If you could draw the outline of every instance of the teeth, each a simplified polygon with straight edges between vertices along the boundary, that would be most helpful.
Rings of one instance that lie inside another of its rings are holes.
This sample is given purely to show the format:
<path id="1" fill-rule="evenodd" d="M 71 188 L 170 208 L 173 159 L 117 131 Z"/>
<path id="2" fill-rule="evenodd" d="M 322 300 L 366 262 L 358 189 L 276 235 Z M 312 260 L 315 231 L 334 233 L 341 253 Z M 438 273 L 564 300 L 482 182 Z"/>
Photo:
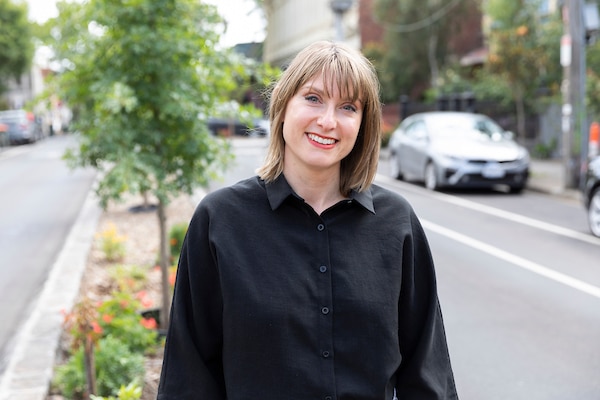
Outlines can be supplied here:
<path id="1" fill-rule="evenodd" d="M 323 138 L 314 134 L 308 134 L 308 137 L 312 140 L 317 142 L 321 144 L 328 145 L 334 144 L 336 141 L 333 139 L 331 139 Z"/>

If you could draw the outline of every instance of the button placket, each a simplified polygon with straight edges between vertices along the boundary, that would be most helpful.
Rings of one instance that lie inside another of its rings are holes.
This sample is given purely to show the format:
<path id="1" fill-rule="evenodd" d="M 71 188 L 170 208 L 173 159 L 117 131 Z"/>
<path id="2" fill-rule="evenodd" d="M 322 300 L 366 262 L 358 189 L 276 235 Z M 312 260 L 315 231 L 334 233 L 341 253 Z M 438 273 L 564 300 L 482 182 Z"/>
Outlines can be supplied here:
<path id="1" fill-rule="evenodd" d="M 318 262 L 314 268 L 318 285 L 318 299 L 314 299 L 319 303 L 314 304 L 314 312 L 320 313 L 319 322 L 319 345 L 318 354 L 323 363 L 321 367 L 322 373 L 321 377 L 324 390 L 322 399 L 334 399 L 331 393 L 335 391 L 335 382 L 333 336 L 332 301 L 332 278 L 330 260 L 331 249 L 328 234 L 327 225 L 324 219 L 319 219 L 314 226 L 316 229 L 314 236 L 317 241 L 314 247 L 314 254 Z"/>

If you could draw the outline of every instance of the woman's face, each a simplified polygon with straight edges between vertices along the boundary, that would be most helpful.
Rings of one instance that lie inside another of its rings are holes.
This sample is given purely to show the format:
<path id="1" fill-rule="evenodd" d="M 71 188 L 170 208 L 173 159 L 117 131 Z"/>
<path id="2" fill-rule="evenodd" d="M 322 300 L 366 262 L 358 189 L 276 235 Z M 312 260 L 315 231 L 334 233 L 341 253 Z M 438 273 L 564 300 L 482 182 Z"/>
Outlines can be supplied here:
<path id="1" fill-rule="evenodd" d="M 321 76 L 317 76 L 305 83 L 289 101 L 285 111 L 283 130 L 283 136 L 285 143 L 284 171 L 290 168 L 296 170 L 301 169 L 305 171 L 322 173 L 328 170 L 339 173 L 340 163 L 352 150 L 356 141 L 361 123 L 363 112 L 363 105 L 360 100 L 353 101 L 349 98 L 342 97 L 338 86 L 334 83 L 329 97 Z"/>

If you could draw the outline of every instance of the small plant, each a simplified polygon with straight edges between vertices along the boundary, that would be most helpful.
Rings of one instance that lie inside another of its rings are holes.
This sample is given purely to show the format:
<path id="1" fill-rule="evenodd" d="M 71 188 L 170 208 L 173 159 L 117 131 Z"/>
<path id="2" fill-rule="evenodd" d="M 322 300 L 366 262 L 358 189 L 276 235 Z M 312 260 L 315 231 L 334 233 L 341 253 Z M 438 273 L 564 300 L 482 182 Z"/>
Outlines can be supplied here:
<path id="1" fill-rule="evenodd" d="M 99 340 L 95 350 L 97 390 L 93 393 L 102 396 L 113 396 L 118 394 L 122 386 L 132 384 L 138 385 L 143 381 L 144 369 L 144 360 L 143 355 L 132 352 L 124 342 L 110 335 Z M 83 399 L 86 392 L 86 381 L 84 369 L 84 360 L 83 349 L 79 348 L 69 359 L 67 363 L 58 367 L 52 384 L 68 399 Z"/>
<path id="2" fill-rule="evenodd" d="M 96 344 L 102 336 L 102 329 L 97 322 L 97 313 L 89 298 L 83 298 L 80 302 L 76 304 L 72 312 L 65 317 L 65 327 L 70 331 L 72 339 L 72 348 L 77 350 L 81 355 L 81 371 L 83 378 L 84 385 L 80 388 L 83 395 L 88 394 L 95 393 L 97 389 L 94 350 Z M 66 390 L 75 390 L 76 388 L 66 384 Z"/>
<path id="3" fill-rule="evenodd" d="M 108 228 L 101 232 L 99 236 L 101 243 L 101 248 L 105 256 L 106 260 L 111 261 L 117 261 L 123 259 L 125 252 L 125 236 L 119 235 L 117 231 L 116 227 L 113 223 L 109 223 Z"/>
<path id="4" fill-rule="evenodd" d="M 110 274 L 111 277 L 115 282 L 119 291 L 139 292 L 147 282 L 147 270 L 138 266 L 132 266 L 118 265 L 111 269 Z"/>
<path id="5" fill-rule="evenodd" d="M 91 396 L 91 400 L 139 400 L 142 395 L 142 388 L 135 383 L 131 383 L 126 386 L 121 386 L 117 394 L 117 398 L 110 396 L 112 397 Z"/>
<path id="6" fill-rule="evenodd" d="M 533 150 L 533 156 L 542 159 L 549 159 L 556 150 L 557 148 L 557 138 L 552 138 L 549 143 L 540 143 L 536 144 Z"/>
<path id="7" fill-rule="evenodd" d="M 158 334 L 155 330 L 157 323 L 150 318 L 145 318 L 140 315 L 139 310 L 143 307 L 147 308 L 152 305 L 150 300 L 143 290 L 134 295 L 130 293 L 122 292 L 115 292 L 111 298 L 98 306 L 99 320 L 99 324 L 105 335 L 111 335 L 123 341 L 129 347 L 131 351 L 139 353 L 147 353 L 152 351 L 157 342 L 157 338 Z"/>
<path id="8" fill-rule="evenodd" d="M 171 260 L 173 262 L 178 260 L 182 247 L 188 227 L 188 223 L 179 223 L 172 226 L 169 232 L 169 240 Z"/>

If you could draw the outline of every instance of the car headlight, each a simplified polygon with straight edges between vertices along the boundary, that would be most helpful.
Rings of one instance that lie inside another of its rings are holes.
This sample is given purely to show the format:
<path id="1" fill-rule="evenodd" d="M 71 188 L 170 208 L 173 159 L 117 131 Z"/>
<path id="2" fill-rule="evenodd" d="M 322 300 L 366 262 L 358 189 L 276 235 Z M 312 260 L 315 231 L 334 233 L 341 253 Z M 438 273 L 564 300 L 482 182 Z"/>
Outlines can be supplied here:
<path id="1" fill-rule="evenodd" d="M 530 159 L 529 153 L 525 148 L 521 148 L 519 151 L 518 155 L 517 160 L 518 161 L 522 163 L 529 163 Z"/>

